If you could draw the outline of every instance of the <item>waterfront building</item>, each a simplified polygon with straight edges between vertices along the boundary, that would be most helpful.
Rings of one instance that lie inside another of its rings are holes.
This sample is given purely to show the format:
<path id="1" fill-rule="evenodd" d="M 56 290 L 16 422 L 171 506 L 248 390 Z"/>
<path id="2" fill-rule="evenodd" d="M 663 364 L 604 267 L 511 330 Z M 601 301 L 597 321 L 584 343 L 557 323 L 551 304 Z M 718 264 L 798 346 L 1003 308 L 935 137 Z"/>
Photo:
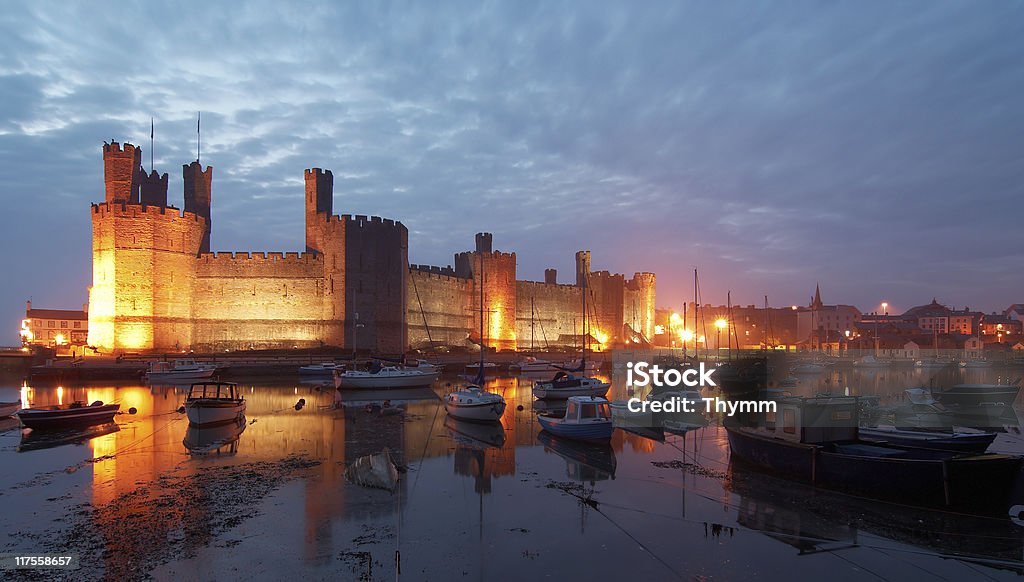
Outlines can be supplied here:
<path id="1" fill-rule="evenodd" d="M 25 318 L 21 322 L 20 334 L 23 345 L 36 345 L 52 347 L 86 345 L 88 337 L 88 305 L 83 305 L 82 311 L 74 310 L 50 309 L 33 308 L 31 299 L 26 304 Z"/>

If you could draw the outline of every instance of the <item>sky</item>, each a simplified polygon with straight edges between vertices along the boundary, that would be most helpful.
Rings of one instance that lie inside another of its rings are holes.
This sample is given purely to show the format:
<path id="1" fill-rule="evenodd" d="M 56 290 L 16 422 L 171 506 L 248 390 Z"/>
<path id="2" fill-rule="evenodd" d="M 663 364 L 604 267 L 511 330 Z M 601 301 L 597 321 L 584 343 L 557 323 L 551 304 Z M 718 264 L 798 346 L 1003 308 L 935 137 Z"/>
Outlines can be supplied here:
<path id="1" fill-rule="evenodd" d="M 474 232 L 494 232 L 494 248 L 517 253 L 519 279 L 542 280 L 544 268 L 558 268 L 560 282 L 570 282 L 575 250 L 590 249 L 594 270 L 656 272 L 658 306 L 676 307 L 692 299 L 693 268 L 699 270 L 703 303 L 724 303 L 730 289 L 734 304 L 807 304 L 818 282 L 825 300 L 873 311 L 885 300 L 893 313 L 936 298 L 947 305 L 993 311 L 1024 300 L 1021 202 L 1024 195 L 1024 9 L 1020 2 L 514 2 L 180 3 L 4 3 L 0 16 L 0 223 L 4 281 L 0 286 L 0 344 L 15 344 L 26 298 L 37 307 L 77 308 L 87 301 L 91 270 L 89 203 L 103 201 L 103 140 L 138 143 L 150 170 L 149 120 L 156 119 L 155 167 L 170 174 L 169 201 L 182 206 L 181 166 L 196 158 L 196 111 L 202 111 L 202 163 L 214 166 L 212 248 L 219 251 L 297 251 L 303 249 L 303 169 L 322 166 L 335 174 L 335 213 L 378 215 L 402 221 L 409 229 L 409 262 L 448 265 L 454 253 L 472 248 Z"/>

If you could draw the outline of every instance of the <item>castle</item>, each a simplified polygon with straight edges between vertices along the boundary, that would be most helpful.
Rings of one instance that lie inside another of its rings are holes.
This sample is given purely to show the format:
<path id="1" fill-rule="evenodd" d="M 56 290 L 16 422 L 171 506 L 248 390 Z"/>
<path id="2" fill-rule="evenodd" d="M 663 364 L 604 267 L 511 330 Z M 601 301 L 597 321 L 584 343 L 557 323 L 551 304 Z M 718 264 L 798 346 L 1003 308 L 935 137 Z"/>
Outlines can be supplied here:
<path id="1" fill-rule="evenodd" d="M 493 251 L 491 233 L 477 233 L 475 250 L 456 254 L 453 268 L 408 264 L 408 229 L 400 222 L 383 218 L 333 214 L 333 174 L 318 168 L 305 170 L 305 252 L 211 252 L 211 213 L 213 169 L 196 161 L 184 166 L 184 210 L 167 204 L 168 176 L 142 170 L 140 147 L 114 142 L 103 146 L 105 201 L 92 205 L 93 283 L 89 291 L 88 344 L 106 353 L 193 349 L 199 351 L 334 346 L 386 354 L 400 354 L 407 349 L 478 342 L 481 286 L 484 300 L 484 342 L 501 350 L 580 346 L 583 293 L 587 294 L 591 347 L 647 342 L 654 334 L 655 274 L 638 272 L 628 281 L 623 275 L 590 271 L 590 251 L 577 252 L 574 284 L 558 284 L 555 269 L 546 270 L 543 283 L 516 279 L 516 254 Z"/>

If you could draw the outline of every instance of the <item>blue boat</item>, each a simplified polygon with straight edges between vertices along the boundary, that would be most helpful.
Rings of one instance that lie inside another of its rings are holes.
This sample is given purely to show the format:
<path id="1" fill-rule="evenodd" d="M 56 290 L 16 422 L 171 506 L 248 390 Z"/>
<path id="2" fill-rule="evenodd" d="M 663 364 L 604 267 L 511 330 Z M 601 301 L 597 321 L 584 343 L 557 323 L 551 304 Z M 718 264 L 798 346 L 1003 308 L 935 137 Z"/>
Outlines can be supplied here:
<path id="1" fill-rule="evenodd" d="M 609 400 L 602 397 L 590 396 L 573 396 L 567 399 L 566 408 L 563 416 L 543 414 L 538 414 L 538 421 L 544 430 L 556 436 L 564 438 L 585 441 L 609 441 L 614 430 Z"/>

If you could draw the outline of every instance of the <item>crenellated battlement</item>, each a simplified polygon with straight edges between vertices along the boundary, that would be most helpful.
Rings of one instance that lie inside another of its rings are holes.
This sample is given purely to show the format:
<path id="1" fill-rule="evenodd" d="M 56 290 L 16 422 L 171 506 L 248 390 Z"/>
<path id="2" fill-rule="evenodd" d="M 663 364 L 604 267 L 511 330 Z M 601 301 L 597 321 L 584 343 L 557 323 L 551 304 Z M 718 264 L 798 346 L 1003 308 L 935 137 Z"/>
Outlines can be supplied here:
<path id="1" fill-rule="evenodd" d="M 410 273 L 420 276 L 432 277 L 456 280 L 466 282 L 471 281 L 471 279 L 457 276 L 453 267 L 449 266 L 444 267 L 425 265 L 410 264 L 409 269 Z"/>
<path id="2" fill-rule="evenodd" d="M 203 253 L 198 256 L 197 277 L 208 277 L 245 278 L 249 277 L 268 278 L 322 278 L 324 274 L 323 255 L 311 252 L 217 252 L 215 253 Z"/>
<path id="3" fill-rule="evenodd" d="M 124 148 L 118 141 L 112 141 L 109 143 L 104 143 L 103 150 L 104 155 L 109 155 L 113 156 L 122 155 L 126 157 L 135 158 L 135 152 L 138 148 L 129 142 L 124 142 Z"/>
<path id="4" fill-rule="evenodd" d="M 363 228 L 369 226 L 376 226 L 390 228 L 406 228 L 400 221 L 384 218 L 377 216 L 355 215 L 340 215 L 340 217 L 335 217 L 349 225 L 358 228 Z"/>
<path id="5" fill-rule="evenodd" d="M 141 219 L 158 219 L 172 222 L 176 221 L 205 222 L 204 218 L 193 213 L 182 211 L 173 206 L 156 206 L 119 202 L 92 203 L 91 207 L 92 213 L 101 219 L 108 216 Z"/>

